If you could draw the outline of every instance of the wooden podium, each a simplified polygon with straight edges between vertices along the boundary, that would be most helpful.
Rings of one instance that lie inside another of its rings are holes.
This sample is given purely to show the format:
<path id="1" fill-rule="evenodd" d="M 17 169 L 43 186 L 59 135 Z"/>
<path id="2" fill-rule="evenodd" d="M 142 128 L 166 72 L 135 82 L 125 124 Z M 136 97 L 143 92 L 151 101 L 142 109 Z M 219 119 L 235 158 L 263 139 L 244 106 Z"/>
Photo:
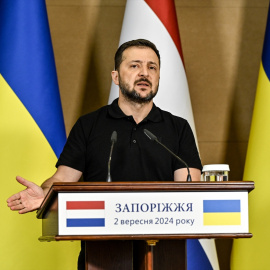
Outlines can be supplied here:
<path id="1" fill-rule="evenodd" d="M 42 219 L 42 235 L 38 240 L 43 241 L 80 240 L 86 243 L 86 269 L 127 270 L 131 269 L 138 270 L 148 269 L 163 270 L 186 269 L 186 262 L 185 239 L 218 238 L 252 238 L 248 225 L 248 193 L 254 189 L 254 183 L 243 181 L 230 181 L 226 182 L 116 182 L 109 183 L 101 182 L 54 183 L 43 202 L 37 214 L 38 218 Z"/>

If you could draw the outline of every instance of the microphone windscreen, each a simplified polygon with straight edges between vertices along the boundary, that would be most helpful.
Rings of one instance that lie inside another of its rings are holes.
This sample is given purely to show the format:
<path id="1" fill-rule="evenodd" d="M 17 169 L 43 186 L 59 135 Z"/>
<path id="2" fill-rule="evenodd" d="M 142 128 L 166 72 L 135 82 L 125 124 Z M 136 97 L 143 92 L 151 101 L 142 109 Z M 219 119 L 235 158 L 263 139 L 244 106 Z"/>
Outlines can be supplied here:
<path id="1" fill-rule="evenodd" d="M 114 130 L 111 136 L 111 142 L 112 142 L 116 143 L 117 141 L 117 132 L 115 131 Z"/>
<path id="2" fill-rule="evenodd" d="M 144 132 L 147 137 L 151 140 L 157 140 L 157 137 L 148 130 L 146 129 L 144 129 Z"/>

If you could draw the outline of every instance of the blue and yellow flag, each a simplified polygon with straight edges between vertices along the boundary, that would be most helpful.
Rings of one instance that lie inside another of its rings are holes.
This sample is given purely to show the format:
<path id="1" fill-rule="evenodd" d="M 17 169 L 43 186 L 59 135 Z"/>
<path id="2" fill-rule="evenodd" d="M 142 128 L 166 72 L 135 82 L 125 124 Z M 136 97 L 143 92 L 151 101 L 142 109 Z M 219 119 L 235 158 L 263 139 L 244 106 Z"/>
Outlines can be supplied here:
<path id="1" fill-rule="evenodd" d="M 255 182 L 255 190 L 250 193 L 249 198 L 249 210 L 250 231 L 253 235 L 253 238 L 249 239 L 234 240 L 231 263 L 231 268 L 236 270 L 240 269 L 251 270 L 257 269 L 264 270 L 270 269 L 270 263 L 269 248 L 270 238 L 269 229 L 270 217 L 269 213 L 270 207 L 270 198 L 269 194 L 270 186 L 269 172 L 270 164 L 270 81 L 270 19 L 269 14 L 266 27 L 265 38 L 260 68 L 254 108 L 247 153 L 243 180 L 251 180 Z"/>
<path id="2" fill-rule="evenodd" d="M 241 207 L 240 200 L 204 200 L 203 203 L 203 224 L 207 226 L 219 226 L 228 225 L 226 226 L 233 225 L 241 225 Z"/>
<path id="3" fill-rule="evenodd" d="M 41 234 L 41 221 L 36 219 L 35 213 L 20 215 L 15 212 L 10 211 L 6 204 L 6 199 L 24 188 L 16 182 L 15 177 L 19 175 L 35 183 L 40 184 L 55 172 L 55 164 L 65 142 L 66 137 L 53 53 L 46 9 L 45 0 L 0 0 L 0 7 L 0 177 L 2 185 L 0 191 L 1 196 L 0 209 L 1 220 L 0 225 L 1 238 L 0 245 L 0 261 L 1 269 L 62 269 L 76 269 L 76 262 L 79 248 L 79 244 L 61 243 L 39 243 L 38 238 Z"/>

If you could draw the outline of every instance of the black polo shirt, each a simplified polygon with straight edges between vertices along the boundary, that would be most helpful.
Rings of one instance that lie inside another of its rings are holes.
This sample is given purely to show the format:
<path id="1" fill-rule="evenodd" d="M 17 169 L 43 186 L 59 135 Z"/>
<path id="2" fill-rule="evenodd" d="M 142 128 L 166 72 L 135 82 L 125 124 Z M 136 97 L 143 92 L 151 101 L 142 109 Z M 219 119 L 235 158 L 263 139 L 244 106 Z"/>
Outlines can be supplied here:
<path id="1" fill-rule="evenodd" d="M 72 129 L 69 136 L 66 144 L 56 166 L 65 165 L 83 172 L 84 181 L 91 181 L 95 182 L 106 181 L 108 170 L 108 162 L 111 145 L 111 136 L 113 131 L 117 131 L 117 140 L 113 150 L 111 164 L 111 173 L 112 181 L 174 181 L 174 171 L 185 166 L 163 148 L 155 142 L 150 140 L 144 133 L 142 129 L 147 129 L 155 135 L 165 145 L 172 151 L 183 159 L 187 163 L 189 167 L 201 169 L 202 167 L 192 131 L 187 121 L 160 109 L 154 105 L 148 116 L 143 121 L 138 124 L 134 121 L 133 117 L 125 115 L 118 106 L 118 98 L 112 104 L 103 107 L 96 111 L 80 117 Z"/>

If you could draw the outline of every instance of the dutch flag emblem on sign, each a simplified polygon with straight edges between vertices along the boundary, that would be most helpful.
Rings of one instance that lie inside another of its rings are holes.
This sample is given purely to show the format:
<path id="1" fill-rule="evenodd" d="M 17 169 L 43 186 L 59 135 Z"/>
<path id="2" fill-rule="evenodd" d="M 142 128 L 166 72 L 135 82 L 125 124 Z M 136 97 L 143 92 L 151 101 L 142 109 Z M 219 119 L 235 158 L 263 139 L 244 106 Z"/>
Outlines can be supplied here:
<path id="1" fill-rule="evenodd" d="M 103 201 L 67 201 L 66 204 L 66 218 L 67 216 L 66 225 L 68 227 L 105 227 L 105 202 Z"/>

